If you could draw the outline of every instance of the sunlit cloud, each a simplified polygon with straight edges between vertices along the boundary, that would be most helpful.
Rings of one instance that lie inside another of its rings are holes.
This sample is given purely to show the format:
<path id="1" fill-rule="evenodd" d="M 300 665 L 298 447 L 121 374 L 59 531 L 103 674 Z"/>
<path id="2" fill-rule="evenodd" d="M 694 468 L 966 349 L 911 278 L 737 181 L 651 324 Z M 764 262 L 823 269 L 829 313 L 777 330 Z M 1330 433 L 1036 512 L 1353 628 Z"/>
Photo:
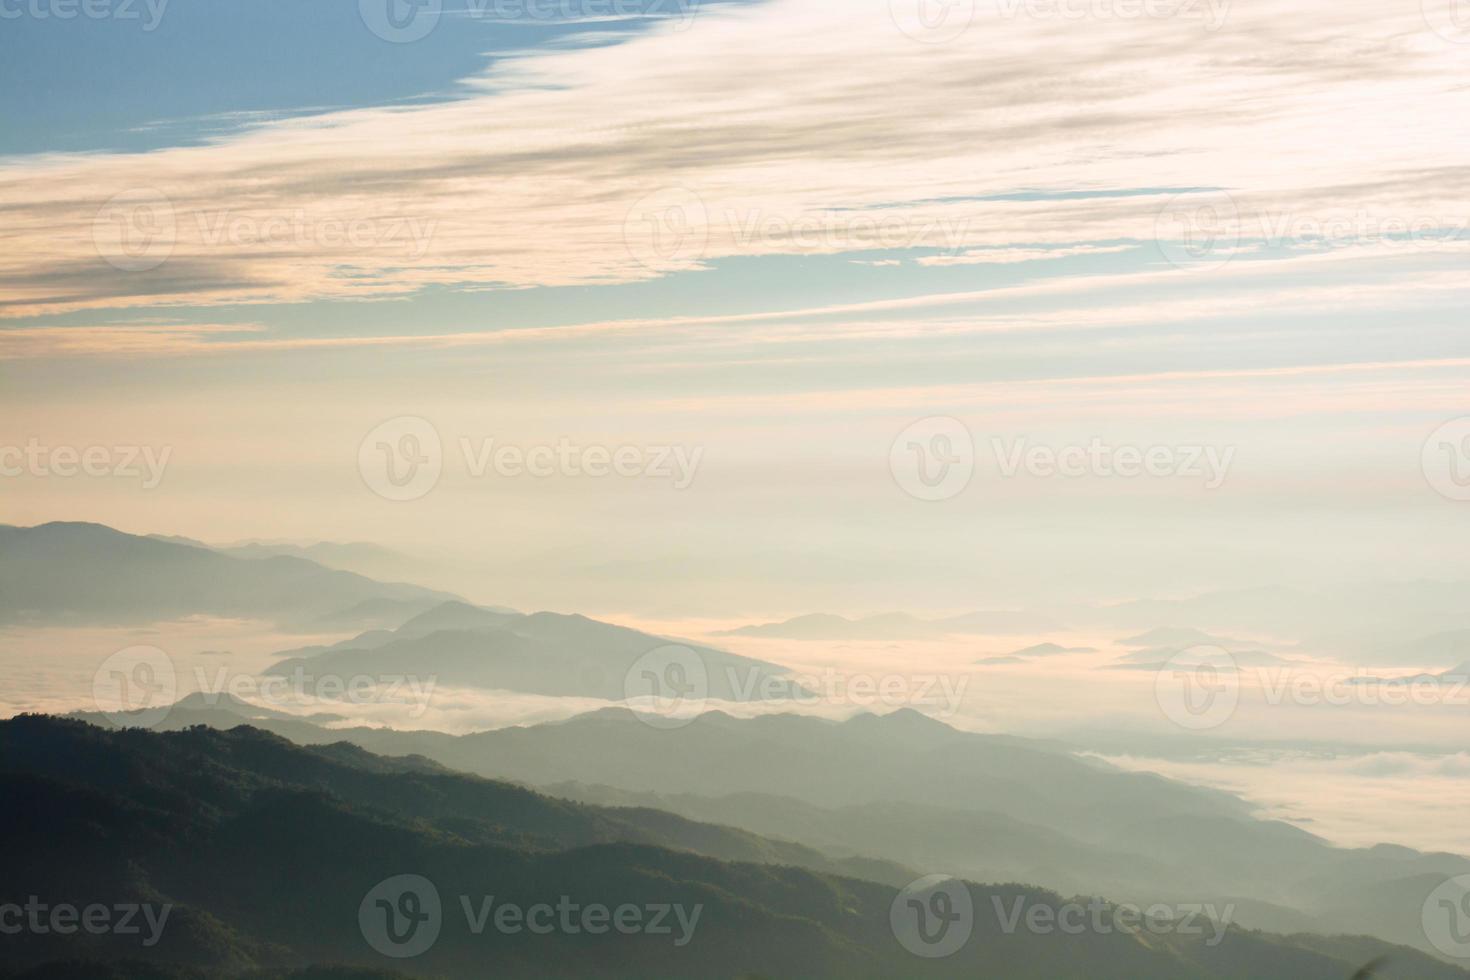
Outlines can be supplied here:
<path id="1" fill-rule="evenodd" d="M 1370 240 L 1401 229 L 1464 229 L 1470 169 L 1441 134 L 1447 121 L 1463 117 L 1468 51 L 1434 35 L 1414 8 L 1315 0 L 1288 11 L 1261 1 L 1234 4 L 1218 30 L 1178 17 L 1075 25 L 984 9 L 973 28 L 941 44 L 919 44 L 895 25 L 885 4 L 779 0 L 751 7 L 708 9 L 691 31 L 662 26 L 617 45 L 523 53 L 466 82 L 473 97 L 439 104 L 359 109 L 265 123 L 206 144 L 141 153 L 14 157 L 0 169 L 0 206 L 8 213 L 0 262 L 0 308 L 10 317 L 95 308 L 395 298 L 432 286 L 481 288 L 630 282 L 700 268 L 727 256 L 822 254 L 882 248 L 942 249 L 928 264 L 950 264 L 1123 242 L 1151 243 L 1160 233 L 1160 216 L 1194 207 L 1163 187 L 1229 188 L 1235 211 L 1222 224 L 1227 238 L 1311 238 L 1324 224 Z"/>
<path id="2" fill-rule="evenodd" d="M 935 266 L 1001 264 L 1010 264 L 1051 260 L 1073 257 L 1121 253 L 1133 250 L 1137 246 L 1131 245 L 1102 246 L 1098 245 L 1078 245 L 1044 249 L 999 248 L 973 249 L 951 255 L 922 256 L 917 260 L 920 265 Z"/>

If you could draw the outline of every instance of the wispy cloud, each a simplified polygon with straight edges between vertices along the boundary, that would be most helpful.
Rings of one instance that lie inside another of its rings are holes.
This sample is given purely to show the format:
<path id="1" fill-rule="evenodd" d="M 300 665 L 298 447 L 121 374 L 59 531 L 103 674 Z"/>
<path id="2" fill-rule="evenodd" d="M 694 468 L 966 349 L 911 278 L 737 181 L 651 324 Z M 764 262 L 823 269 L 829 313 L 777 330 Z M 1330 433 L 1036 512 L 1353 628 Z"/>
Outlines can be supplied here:
<path id="1" fill-rule="evenodd" d="M 1091 245 L 1063 246 L 1043 249 L 1027 248 L 1007 248 L 999 247 L 967 250 L 957 254 L 923 256 L 917 259 L 920 265 L 938 266 L 996 264 L 1010 264 L 1061 259 L 1071 257 L 1110 254 L 1132 251 L 1138 245 L 1127 244 L 1114 246 Z"/>
<path id="2" fill-rule="evenodd" d="M 139 322 L 124 324 L 54 327 L 0 328 L 0 360 L 85 355 L 129 356 L 186 353 L 206 349 L 211 338 L 236 337 L 264 332 L 266 328 L 261 324 L 160 323 Z"/>
<path id="3" fill-rule="evenodd" d="M 1442 128 L 1464 114 L 1470 50 L 1435 35 L 1414 9 L 1353 2 L 1237 3 L 1214 33 L 1187 19 L 1110 20 L 1079 26 L 982 10 L 979 24 L 942 44 L 920 44 L 896 27 L 883 4 L 777 0 L 756 6 L 704 10 L 691 31 L 659 27 L 621 44 L 523 54 L 468 82 L 472 96 L 449 103 L 355 110 L 270 122 L 208 144 L 127 155 L 49 155 L 8 161 L 0 170 L 0 206 L 7 215 L 0 258 L 0 315 L 22 316 L 79 309 L 398 297 L 429 286 L 512 287 L 630 282 L 704 266 L 725 256 L 829 253 L 877 247 L 936 247 L 976 260 L 1154 238 L 1168 194 L 1078 198 L 1067 193 L 1095 188 L 1229 187 L 1246 215 L 1286 216 L 1285 229 L 1344 210 L 1369 214 L 1368 227 L 1464 222 L 1470 197 L 1470 170 Z"/>
<path id="4" fill-rule="evenodd" d="M 897 299 L 744 313 L 581 321 L 549 326 L 502 325 L 496 329 L 301 336 L 270 332 L 264 325 L 133 323 L 91 326 L 0 328 L 0 359 L 63 355 L 218 355 L 316 349 L 389 348 L 521 347 L 603 339 L 633 339 L 666 346 L 687 343 L 703 349 L 755 348 L 811 342 L 858 347 L 875 340 L 1155 328 L 1183 330 L 1204 322 L 1266 317 L 1274 321 L 1335 313 L 1418 313 L 1462 309 L 1470 299 L 1470 285 L 1458 267 L 1470 243 L 1449 245 L 1431 253 L 1380 246 L 1293 255 L 1270 263 L 1242 263 L 1202 272 L 1169 268 L 1126 274 L 1058 277 L 987 290 L 925 294 Z M 831 349 L 823 357 L 830 364 L 843 355 Z"/>

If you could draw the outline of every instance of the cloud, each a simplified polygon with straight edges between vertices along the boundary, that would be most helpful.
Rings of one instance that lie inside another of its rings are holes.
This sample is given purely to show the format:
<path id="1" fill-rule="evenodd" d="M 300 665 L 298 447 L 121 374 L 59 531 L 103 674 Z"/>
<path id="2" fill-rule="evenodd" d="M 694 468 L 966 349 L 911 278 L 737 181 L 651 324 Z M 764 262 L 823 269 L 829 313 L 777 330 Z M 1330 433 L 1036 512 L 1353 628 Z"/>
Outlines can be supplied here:
<path id="1" fill-rule="evenodd" d="M 340 348 L 426 348 L 527 346 L 604 338 L 659 336 L 666 345 L 756 348 L 813 341 L 850 344 L 859 355 L 872 340 L 1160 327 L 1182 330 L 1193 324 L 1258 316 L 1283 318 L 1345 313 L 1456 310 L 1463 307 L 1470 286 L 1459 269 L 1460 256 L 1470 244 L 1455 242 L 1431 250 L 1380 244 L 1293 255 L 1271 262 L 1244 262 L 1194 270 L 1166 267 L 1142 272 L 1062 276 L 992 289 L 920 294 L 901 298 L 740 313 L 583 321 L 550 326 L 505 325 L 491 330 L 319 336 L 265 335 L 261 325 L 157 328 L 145 324 L 64 328 L 53 337 L 48 327 L 0 328 L 0 360 L 56 354 L 220 354 Z"/>
<path id="2" fill-rule="evenodd" d="M 1461 818 L 1470 798 L 1470 756 L 1465 753 L 1347 752 L 1331 756 L 1290 746 L 1262 751 L 1253 757 L 1206 762 L 1176 762 L 1160 759 L 1116 757 L 1109 760 L 1120 765 L 1241 793 L 1263 807 L 1263 816 L 1291 821 L 1346 846 L 1368 846 L 1387 841 L 1433 850 L 1470 853 L 1470 837 Z"/>
<path id="3" fill-rule="evenodd" d="M 0 315 L 25 316 L 82 309 L 397 298 L 430 286 L 490 288 L 630 282 L 704 267 L 721 257 L 828 253 L 877 248 L 938 247 L 978 255 L 1152 239 L 1171 194 L 1068 197 L 1067 192 L 1121 188 L 1228 187 L 1245 215 L 1330 216 L 1338 210 L 1369 213 L 1370 223 L 1465 220 L 1470 171 L 1442 127 L 1465 112 L 1463 79 L 1470 51 L 1432 34 L 1415 10 L 1365 2 L 1237 3 L 1216 32 L 1187 18 L 1069 23 L 982 10 L 973 28 L 942 44 L 921 44 L 896 27 L 882 1 L 773 0 L 760 5 L 705 9 L 690 31 L 663 25 L 617 45 L 535 52 L 502 61 L 467 83 L 471 97 L 440 104 L 361 109 L 269 122 L 207 144 L 135 154 L 57 154 L 9 159 L 0 166 L 0 208 L 7 214 L 0 260 Z"/>
<path id="4" fill-rule="evenodd" d="M 91 326 L 12 328 L 0 329 L 0 360 L 45 357 L 91 355 L 127 356 L 191 353 L 207 348 L 211 338 L 235 337 L 263 332 L 267 329 L 263 325 L 251 323 L 236 324 L 192 323 L 185 324 L 140 322 L 136 323 Z"/>
<path id="5" fill-rule="evenodd" d="M 1028 248 L 992 248 L 967 250 L 959 254 L 924 256 L 917 260 L 920 265 L 935 266 L 990 264 L 1011 264 L 1091 255 L 1112 254 L 1130 251 L 1138 246 L 1129 244 L 1110 246 L 1084 245 L 1040 249 Z"/>

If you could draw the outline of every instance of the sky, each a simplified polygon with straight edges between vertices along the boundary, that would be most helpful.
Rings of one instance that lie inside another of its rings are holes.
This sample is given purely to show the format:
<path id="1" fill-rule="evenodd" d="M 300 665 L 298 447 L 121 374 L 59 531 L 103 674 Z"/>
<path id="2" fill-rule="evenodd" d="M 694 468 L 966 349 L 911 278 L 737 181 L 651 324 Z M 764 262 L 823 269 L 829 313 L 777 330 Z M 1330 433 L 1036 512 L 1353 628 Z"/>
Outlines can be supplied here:
<path id="1" fill-rule="evenodd" d="M 1452 0 L 1148 0 L 756 0 L 418 0 L 219 0 L 0 0 L 0 79 L 8 84 L 0 157 L 0 523 L 84 520 L 208 540 L 371 540 L 425 560 L 425 577 L 487 603 L 667 617 L 997 608 L 1257 585 L 1460 576 L 1470 495 L 1470 341 L 1465 330 L 1470 250 L 1470 20 Z"/>

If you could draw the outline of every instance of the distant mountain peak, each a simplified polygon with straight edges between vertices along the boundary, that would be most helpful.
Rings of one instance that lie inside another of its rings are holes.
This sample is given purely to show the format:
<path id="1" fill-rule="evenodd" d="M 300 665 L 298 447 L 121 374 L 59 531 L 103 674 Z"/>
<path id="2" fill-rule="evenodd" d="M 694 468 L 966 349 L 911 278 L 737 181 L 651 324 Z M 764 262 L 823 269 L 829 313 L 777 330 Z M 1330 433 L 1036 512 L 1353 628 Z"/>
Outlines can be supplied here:
<path id="1" fill-rule="evenodd" d="M 471 629 L 497 628 L 503 625 L 510 619 L 520 617 L 519 613 L 509 610 L 479 606 L 460 599 L 448 599 L 411 618 L 400 627 L 400 631 L 408 634 L 450 629 L 462 630 Z"/>
<path id="2" fill-rule="evenodd" d="M 858 728 L 869 727 L 890 730 L 900 730 L 914 732 L 956 732 L 953 727 L 912 707 L 902 707 L 888 713 L 862 712 L 848 719 L 844 724 Z"/>

